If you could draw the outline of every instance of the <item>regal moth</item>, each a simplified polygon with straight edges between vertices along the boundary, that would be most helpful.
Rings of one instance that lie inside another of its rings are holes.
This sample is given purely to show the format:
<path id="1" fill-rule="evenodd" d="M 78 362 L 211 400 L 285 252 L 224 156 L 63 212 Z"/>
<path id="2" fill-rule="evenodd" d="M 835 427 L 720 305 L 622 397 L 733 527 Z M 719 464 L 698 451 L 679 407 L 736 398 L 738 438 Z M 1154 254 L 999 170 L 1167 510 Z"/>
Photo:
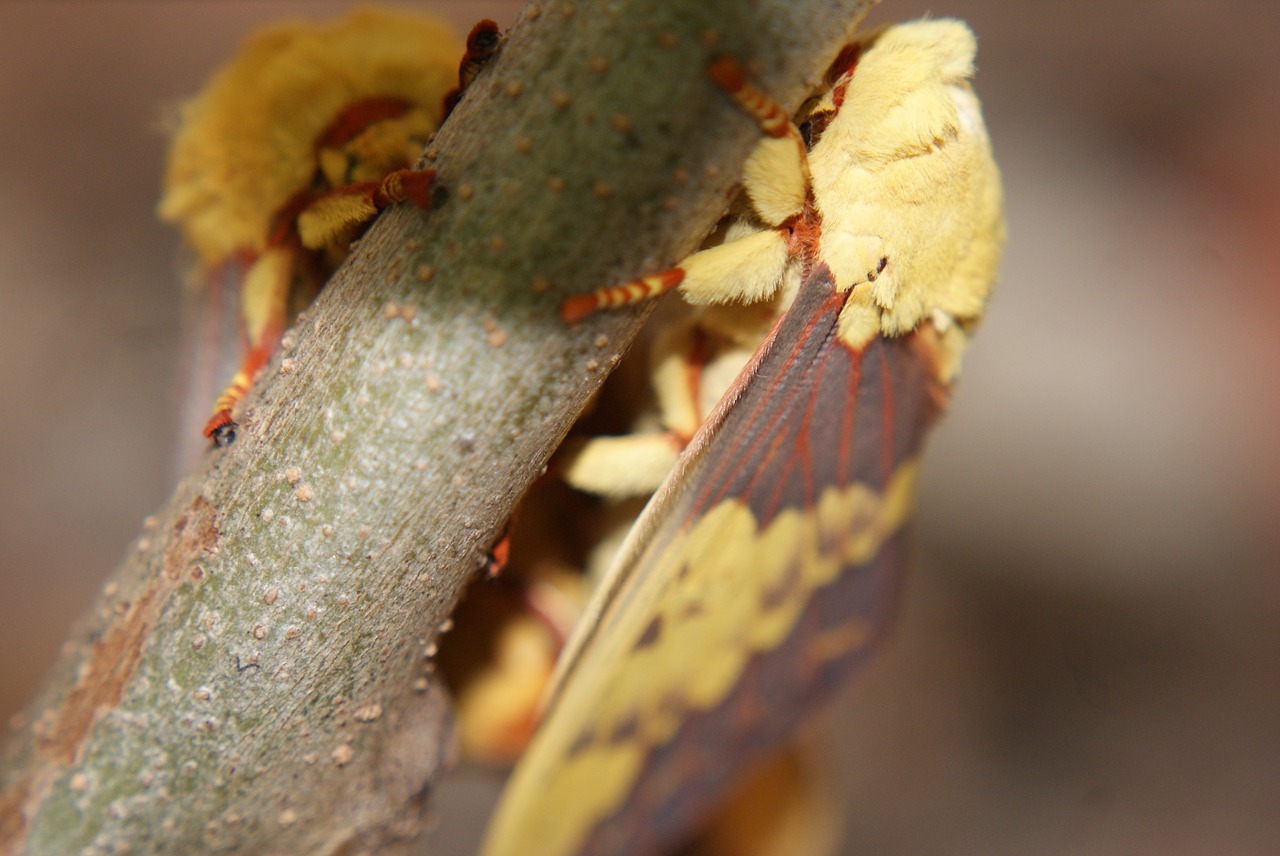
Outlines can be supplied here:
<path id="1" fill-rule="evenodd" d="M 278 348 L 283 333 L 347 255 L 351 243 L 383 208 L 404 201 L 428 207 L 434 172 L 416 167 L 425 145 L 478 67 L 497 49 L 496 25 L 487 20 L 477 24 L 464 48 L 448 25 L 425 16 L 365 7 L 329 24 L 284 23 L 255 33 L 194 99 L 182 105 L 158 208 L 161 219 L 176 223 L 197 259 L 214 307 L 227 305 L 238 318 L 244 354 L 237 371 L 215 402 L 202 433 L 219 446 L 234 440 L 236 413 L 258 374 Z"/>
<path id="2" fill-rule="evenodd" d="M 196 97 L 183 106 L 169 161 L 159 215 L 178 224 L 201 266 L 196 304 L 204 313 L 192 336 L 195 407 L 208 406 L 199 396 L 209 387 L 231 380 L 214 402 L 212 415 L 199 416 L 204 436 L 220 446 L 234 441 L 237 411 L 257 375 L 279 346 L 284 332 L 346 256 L 351 244 L 384 206 L 403 200 L 426 208 L 433 172 L 414 168 L 428 140 L 502 42 L 496 23 L 486 19 L 474 25 L 463 47 L 447 25 L 418 14 L 367 7 L 328 24 L 279 24 L 256 32 Z M 507 762 L 523 748 L 532 715 L 562 639 L 545 642 L 531 611 L 546 615 L 548 597 L 558 603 L 566 626 L 581 605 L 576 577 L 539 570 L 537 580 L 515 579 L 496 592 L 474 591 L 469 611 L 447 653 L 473 643 L 446 677 L 454 690 L 463 752 L 472 758 Z M 228 365 L 227 339 L 243 342 L 243 357 Z"/>
<path id="3" fill-rule="evenodd" d="M 744 167 L 743 191 L 752 209 L 725 243 L 696 253 L 674 269 L 565 301 L 561 315 L 572 324 L 602 310 L 679 288 L 687 302 L 714 305 L 779 299 L 779 318 L 691 441 L 629 535 L 562 657 L 537 731 L 506 786 L 481 850 L 485 856 L 656 853 L 680 844 L 746 770 L 783 746 L 801 721 L 864 663 L 884 634 L 907 557 L 907 537 L 924 438 L 944 407 L 969 338 L 980 320 L 998 265 L 1005 231 L 1000 181 L 976 97 L 969 85 L 977 45 L 965 24 L 941 18 L 895 26 L 865 37 L 841 52 L 818 90 L 793 118 L 748 81 L 739 61 L 725 56 L 710 65 L 709 80 L 759 124 L 763 137 Z"/>
<path id="4" fill-rule="evenodd" d="M 351 244 L 384 206 L 403 200 L 426 208 L 433 172 L 414 168 L 428 140 L 502 42 L 496 23 L 486 19 L 473 26 L 464 47 L 447 25 L 419 14 L 367 7 L 327 24 L 281 23 L 255 33 L 195 98 L 183 105 L 170 156 L 159 214 L 178 225 L 200 264 L 195 305 L 204 314 L 190 337 L 194 406 L 208 407 L 202 392 L 230 380 L 214 402 L 212 415 L 198 415 L 205 437 L 220 446 L 234 441 L 237 412 L 258 374 L 279 346 L 284 332 L 346 256 Z M 535 617 L 558 607 L 566 627 L 581 605 L 576 576 L 538 569 L 535 580 L 513 579 L 496 591 L 474 591 L 459 630 L 445 645 L 447 656 L 463 647 L 459 665 L 445 674 L 455 695 L 462 749 L 468 757 L 508 763 L 523 747 L 533 714 L 562 639 L 545 640 Z M 243 343 L 238 364 L 227 340 Z"/>

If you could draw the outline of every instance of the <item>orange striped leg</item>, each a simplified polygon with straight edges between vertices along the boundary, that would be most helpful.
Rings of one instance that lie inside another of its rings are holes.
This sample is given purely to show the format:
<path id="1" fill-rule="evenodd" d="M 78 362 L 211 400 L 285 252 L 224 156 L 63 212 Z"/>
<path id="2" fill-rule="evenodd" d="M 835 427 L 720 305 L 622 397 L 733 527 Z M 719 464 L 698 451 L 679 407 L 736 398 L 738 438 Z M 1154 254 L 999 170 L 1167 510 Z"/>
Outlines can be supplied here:
<path id="1" fill-rule="evenodd" d="M 343 185 L 306 202 L 292 219 L 284 220 L 281 242 L 286 240 L 294 230 L 305 249 L 318 250 L 336 241 L 348 241 L 353 233 L 368 224 L 381 210 L 400 202 L 409 201 L 423 209 L 430 207 L 430 190 L 435 174 L 433 170 L 395 170 L 380 180 L 360 181 Z"/>
<path id="2" fill-rule="evenodd" d="M 225 447 L 234 441 L 236 424 L 233 418 L 233 412 L 248 394 L 258 373 L 265 365 L 274 349 L 274 343 L 279 341 L 278 333 L 274 338 L 271 349 L 261 345 L 250 348 L 235 376 L 215 401 L 214 411 L 203 431 L 204 436 L 213 442 L 215 446 Z"/>
<path id="3" fill-rule="evenodd" d="M 248 347 L 238 372 L 216 401 L 213 414 L 204 429 L 204 435 L 218 446 L 229 445 L 235 438 L 233 414 L 252 387 L 256 377 L 278 347 L 287 322 L 287 309 L 291 283 L 297 270 L 298 254 L 282 247 L 267 250 L 250 265 L 241 284 L 240 299 L 240 314 Z"/>
<path id="4" fill-rule="evenodd" d="M 767 224 L 776 226 L 798 212 L 808 185 L 807 157 L 802 137 L 788 114 L 781 105 L 747 81 L 741 65 L 732 57 L 724 56 L 714 61 L 707 71 L 712 81 L 754 119 L 767 137 L 774 140 L 791 139 L 796 147 L 795 152 L 789 152 L 784 159 L 791 164 L 790 183 L 783 178 L 784 187 L 795 187 L 796 202 L 780 213 L 759 212 Z M 573 324 L 600 310 L 628 305 L 663 294 L 681 284 L 687 275 L 684 268 L 679 267 L 617 286 L 601 288 L 589 294 L 570 297 L 561 304 L 560 316 L 567 324 Z M 748 195 L 754 198 L 748 181 Z"/>
<path id="5" fill-rule="evenodd" d="M 778 138 L 790 135 L 794 126 L 789 115 L 780 104 L 746 80 L 742 67 L 737 60 L 729 56 L 722 56 L 714 61 L 707 71 L 713 81 L 746 112 L 755 119 L 763 132 L 768 136 Z"/>
<path id="6" fill-rule="evenodd" d="M 754 120 L 764 135 L 744 166 L 744 190 L 762 221 L 771 226 L 780 227 L 801 213 L 811 185 L 807 150 L 801 133 L 782 106 L 747 80 L 741 67 L 735 59 L 726 56 L 716 59 L 708 69 L 712 80 Z"/>
<path id="7" fill-rule="evenodd" d="M 285 306 L 282 302 L 269 308 L 264 325 L 250 345 L 235 376 L 215 401 L 213 413 L 202 433 L 218 447 L 225 447 L 235 440 L 236 423 L 232 415 L 252 388 L 258 375 L 279 346 L 285 327 Z"/>
<path id="8" fill-rule="evenodd" d="M 685 278 L 685 269 L 677 267 L 663 272 L 638 279 L 622 285 L 601 288 L 588 294 L 570 297 L 562 303 L 560 313 L 566 324 L 573 324 L 602 309 L 626 306 L 664 294 L 678 286 Z"/>

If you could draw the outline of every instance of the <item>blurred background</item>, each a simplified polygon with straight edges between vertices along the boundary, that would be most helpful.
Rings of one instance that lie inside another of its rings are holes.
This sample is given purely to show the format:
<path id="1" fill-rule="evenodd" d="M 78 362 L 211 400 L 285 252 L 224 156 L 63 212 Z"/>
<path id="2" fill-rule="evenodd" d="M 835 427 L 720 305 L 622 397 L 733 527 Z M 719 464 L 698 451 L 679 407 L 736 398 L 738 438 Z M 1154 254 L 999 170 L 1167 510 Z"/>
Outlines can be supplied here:
<path id="1" fill-rule="evenodd" d="M 834 785 L 848 806 L 845 853 L 1273 854 L 1280 851 L 1280 537 L 1276 527 L 1280 480 L 1280 64 L 1275 57 L 1280 5 L 1268 0 L 1049 2 L 883 0 L 874 22 L 932 14 L 965 17 L 980 36 L 978 87 L 1005 176 L 1011 236 L 1001 285 L 946 423 L 932 444 L 919 523 L 919 568 L 907 585 L 900 626 L 884 654 L 823 726 L 839 749 Z M 26 703 L 70 625 L 171 487 L 181 269 L 176 235 L 153 218 L 165 151 L 163 112 L 196 89 L 252 26 L 278 17 L 336 15 L 346 3 L 7 2 L 0 6 L 0 469 L 0 722 Z M 493 782 L 475 771 L 456 777 L 444 795 L 433 853 L 467 853 Z M 481 16 L 509 24 L 520 5 L 512 2 L 421 2 L 465 29 Z"/>

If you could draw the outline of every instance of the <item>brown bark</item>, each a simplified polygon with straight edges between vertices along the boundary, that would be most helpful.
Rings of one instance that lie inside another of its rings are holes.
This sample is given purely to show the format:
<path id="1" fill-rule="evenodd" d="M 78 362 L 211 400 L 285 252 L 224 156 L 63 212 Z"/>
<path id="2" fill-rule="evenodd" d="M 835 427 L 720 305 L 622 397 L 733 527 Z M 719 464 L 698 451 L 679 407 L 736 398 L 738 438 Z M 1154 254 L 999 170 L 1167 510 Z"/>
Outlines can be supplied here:
<path id="1" fill-rule="evenodd" d="M 718 216 L 758 131 L 704 76 L 710 58 L 725 51 L 745 60 L 758 80 L 791 108 L 833 56 L 870 0 L 621 0 L 607 4 L 530 4 L 497 60 L 480 76 L 430 149 L 442 190 L 428 215 L 403 207 L 381 218 L 292 333 L 253 394 L 236 444 L 209 455 L 147 526 L 64 647 L 64 655 L 5 750 L 0 790 L 0 853 L 39 853 L 282 853 L 383 852 L 416 833 L 423 803 L 449 755 L 447 703 L 427 667 L 432 639 L 518 500 L 634 334 L 646 310 L 607 313 L 569 329 L 555 313 L 563 296 L 663 269 L 691 250 Z"/>

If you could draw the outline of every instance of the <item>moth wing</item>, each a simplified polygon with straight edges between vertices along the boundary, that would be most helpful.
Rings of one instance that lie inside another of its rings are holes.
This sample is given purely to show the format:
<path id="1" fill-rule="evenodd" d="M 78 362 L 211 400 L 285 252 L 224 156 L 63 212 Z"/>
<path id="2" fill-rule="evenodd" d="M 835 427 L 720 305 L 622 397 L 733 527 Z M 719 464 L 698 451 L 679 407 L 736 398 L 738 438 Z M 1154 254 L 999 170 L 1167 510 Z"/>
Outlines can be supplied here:
<path id="1" fill-rule="evenodd" d="M 515 770 L 494 817 L 483 852 L 488 856 L 649 853 L 680 842 L 748 768 L 784 744 L 804 716 L 865 661 L 888 621 L 906 555 L 905 529 L 913 506 L 917 454 L 944 394 L 936 380 L 932 338 L 925 331 L 894 339 L 876 338 L 856 352 L 839 340 L 837 320 L 848 294 L 835 291 L 830 271 L 822 264 L 808 274 L 793 304 L 691 444 L 636 526 L 570 644 L 538 733 Z"/>

